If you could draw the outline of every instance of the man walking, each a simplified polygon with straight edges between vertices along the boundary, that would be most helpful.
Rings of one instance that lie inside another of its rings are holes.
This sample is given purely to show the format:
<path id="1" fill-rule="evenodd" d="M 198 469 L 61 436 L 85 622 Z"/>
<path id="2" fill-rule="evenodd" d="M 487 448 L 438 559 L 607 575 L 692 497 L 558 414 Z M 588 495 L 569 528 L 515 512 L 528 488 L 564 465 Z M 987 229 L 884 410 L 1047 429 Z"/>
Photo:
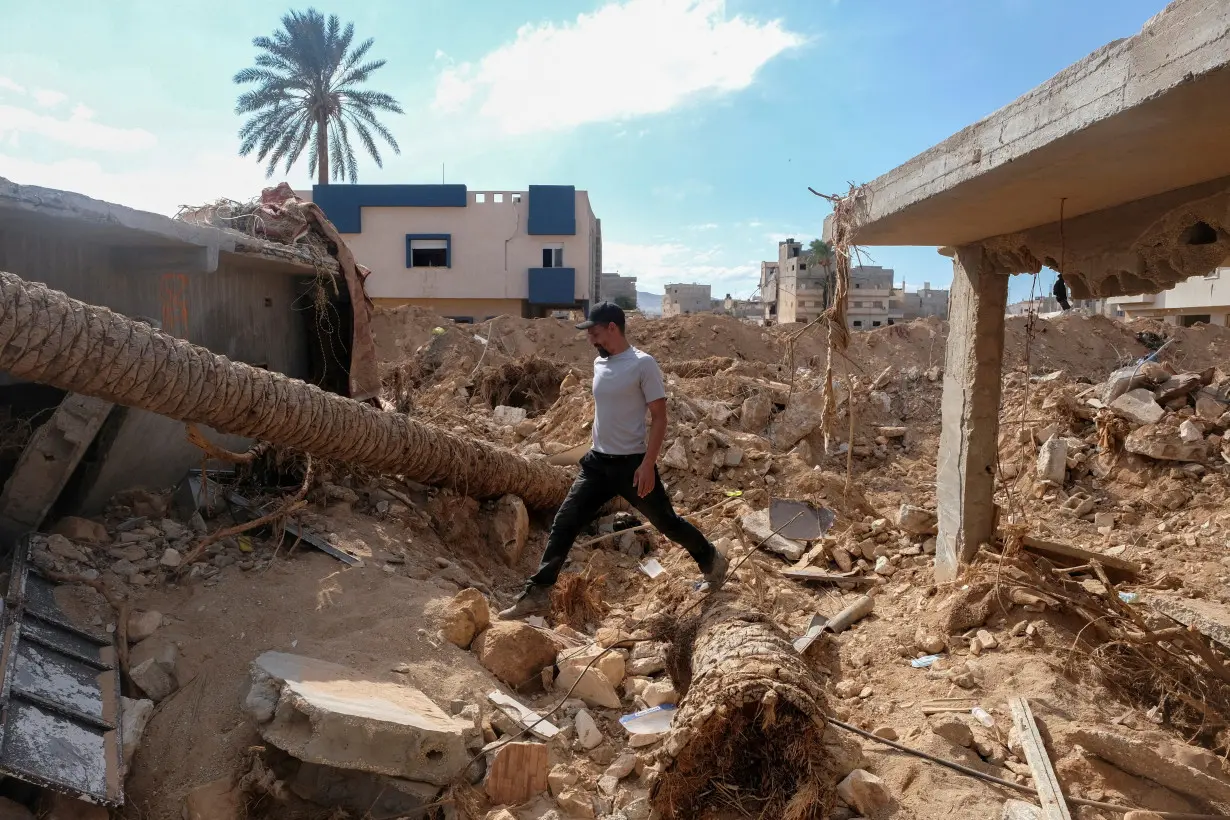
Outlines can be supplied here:
<path id="1" fill-rule="evenodd" d="M 1059 274 L 1053 289 L 1053 294 L 1062 311 L 1066 312 L 1072 308 L 1068 299 L 1068 293 L 1064 279 L 1062 274 Z"/>
<path id="2" fill-rule="evenodd" d="M 695 527 L 674 511 L 656 468 L 667 428 L 666 395 L 661 371 L 653 357 L 631 346 L 625 336 L 625 315 L 620 307 L 608 301 L 592 306 L 588 320 L 577 325 L 599 353 L 594 363 L 593 391 L 595 406 L 591 450 L 580 460 L 580 472 L 555 517 L 539 567 L 513 606 L 499 613 L 501 619 L 514 619 L 549 611 L 549 588 L 554 584 L 578 533 L 594 518 L 601 507 L 616 495 L 622 496 L 668 538 L 684 547 L 696 562 L 713 592 L 723 584 L 729 562 Z M 646 434 L 646 409 L 652 421 Z"/>

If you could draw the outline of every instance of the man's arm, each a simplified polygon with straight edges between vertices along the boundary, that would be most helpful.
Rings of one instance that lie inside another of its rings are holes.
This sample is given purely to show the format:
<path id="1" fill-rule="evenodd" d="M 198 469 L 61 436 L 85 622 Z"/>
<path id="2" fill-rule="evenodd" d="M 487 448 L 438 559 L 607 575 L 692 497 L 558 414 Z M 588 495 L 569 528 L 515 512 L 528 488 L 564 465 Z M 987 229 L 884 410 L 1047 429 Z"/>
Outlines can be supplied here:
<path id="1" fill-rule="evenodd" d="M 665 397 L 653 401 L 648 404 L 651 420 L 646 451 L 643 461 L 634 474 L 634 482 L 639 496 L 644 497 L 652 491 L 655 483 L 655 464 L 660 455 L 667 428 L 667 409 Z"/>

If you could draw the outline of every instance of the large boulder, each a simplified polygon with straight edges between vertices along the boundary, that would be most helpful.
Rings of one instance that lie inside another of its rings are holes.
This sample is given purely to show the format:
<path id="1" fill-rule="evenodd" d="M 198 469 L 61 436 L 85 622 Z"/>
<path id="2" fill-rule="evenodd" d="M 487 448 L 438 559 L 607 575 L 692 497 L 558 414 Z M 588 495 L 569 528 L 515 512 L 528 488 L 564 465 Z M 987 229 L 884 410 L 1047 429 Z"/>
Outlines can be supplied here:
<path id="1" fill-rule="evenodd" d="M 792 561 L 797 561 L 804 555 L 807 550 L 805 543 L 786 538 L 776 533 L 770 523 L 769 510 L 759 510 L 744 515 L 741 519 L 742 526 L 754 543 L 758 544 L 763 543 L 763 548 L 771 552 L 775 552 Z"/>
<path id="2" fill-rule="evenodd" d="M 822 390 L 814 390 L 809 392 L 796 394 L 783 412 L 779 413 L 774 424 L 774 429 L 771 437 L 774 448 L 780 451 L 788 450 L 818 427 L 822 419 L 824 403 L 824 395 Z"/>
<path id="3" fill-rule="evenodd" d="M 1110 409 L 1116 414 L 1132 423 L 1139 425 L 1157 424 L 1165 415 L 1165 411 L 1156 401 L 1152 392 L 1142 388 L 1128 391 L 1110 403 Z"/>
<path id="4" fill-rule="evenodd" d="M 1186 462 L 1204 462 L 1209 454 L 1206 440 L 1185 441 L 1180 428 L 1172 424 L 1149 424 L 1140 427 L 1130 433 L 1125 440 L 1124 445 L 1127 451 L 1155 459 Z"/>
<path id="5" fill-rule="evenodd" d="M 464 649 L 469 648 L 475 636 L 487 628 L 490 622 L 489 606 L 485 597 L 476 589 L 470 588 L 460 591 L 446 607 L 441 618 L 441 632 L 447 640 Z"/>
<path id="6" fill-rule="evenodd" d="M 539 677 L 543 668 L 554 666 L 556 655 L 563 647 L 562 642 L 550 636 L 546 631 L 537 629 L 524 622 L 514 621 L 497 621 L 479 635 L 472 647 L 481 664 L 500 680 L 513 688 L 517 688 Z"/>
<path id="7" fill-rule="evenodd" d="M 763 431 L 772 416 L 773 404 L 770 398 L 762 394 L 755 394 L 745 399 L 740 409 L 740 421 L 742 429 L 747 432 L 757 434 Z"/>
<path id="8" fill-rule="evenodd" d="M 450 717 L 421 692 L 404 684 L 381 681 L 343 666 L 301 656 L 267 651 L 251 664 L 251 687 L 243 705 L 266 741 L 304 762 L 367 772 L 444 786 L 460 774 L 469 760 L 464 737 L 469 726 L 465 721 Z"/>

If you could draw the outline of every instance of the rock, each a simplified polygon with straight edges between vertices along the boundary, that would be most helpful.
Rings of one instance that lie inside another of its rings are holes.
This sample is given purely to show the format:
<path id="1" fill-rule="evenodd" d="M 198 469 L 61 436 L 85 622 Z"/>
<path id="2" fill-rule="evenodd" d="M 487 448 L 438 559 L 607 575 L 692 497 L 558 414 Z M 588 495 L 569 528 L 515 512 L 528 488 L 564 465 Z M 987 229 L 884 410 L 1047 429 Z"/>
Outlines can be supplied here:
<path id="1" fill-rule="evenodd" d="M 850 699 L 856 697 L 863 686 L 856 681 L 847 679 L 837 683 L 835 687 L 835 691 L 838 697 L 844 699 Z"/>
<path id="2" fill-rule="evenodd" d="M 24 806 L 14 801 L 4 797 L 0 797 L 0 820 L 35 820 L 35 815 L 28 809 Z M 59 820 L 69 820 L 68 816 L 62 814 Z"/>
<path id="3" fill-rule="evenodd" d="M 1157 401 L 1163 404 L 1177 398 L 1185 398 L 1205 385 L 1200 375 L 1196 373 L 1185 373 L 1171 377 L 1159 385 L 1153 394 Z"/>
<path id="4" fill-rule="evenodd" d="M 1123 820 L 1164 820 L 1164 816 L 1156 812 L 1148 811 L 1130 811 L 1123 815 Z"/>
<path id="5" fill-rule="evenodd" d="M 607 769 L 604 773 L 605 776 L 612 777 L 619 780 L 629 776 L 635 769 L 637 761 L 637 756 L 629 752 L 625 752 L 618 757 Z"/>
<path id="6" fill-rule="evenodd" d="M 389 817 L 417 814 L 428 805 L 435 802 L 441 789 L 436 785 L 359 771 L 303 762 L 288 783 L 290 790 L 301 799 L 330 808 L 337 807 L 352 812 L 354 816 Z"/>
<path id="7" fill-rule="evenodd" d="M 724 465 L 727 467 L 735 467 L 742 463 L 744 456 L 744 452 L 742 448 L 736 447 L 731 447 L 725 450 L 724 457 Z"/>
<path id="8" fill-rule="evenodd" d="M 621 808 L 621 812 L 627 820 L 649 820 L 652 812 L 652 807 L 647 797 L 637 797 Z"/>
<path id="9" fill-rule="evenodd" d="M 915 634 L 915 645 L 917 649 L 929 655 L 934 654 L 938 654 L 944 651 L 946 647 L 946 643 L 940 636 L 927 632 L 920 627 Z"/>
<path id="10" fill-rule="evenodd" d="M 1099 512 L 1094 514 L 1094 525 L 1100 531 L 1104 531 L 1109 532 L 1114 529 L 1116 518 L 1115 514 L 1107 512 Z"/>
<path id="11" fill-rule="evenodd" d="M 517 496 L 509 494 L 502 496 L 497 504 L 490 530 L 491 538 L 509 565 L 518 564 L 523 554 L 529 534 L 529 515 L 523 500 Z"/>
<path id="12" fill-rule="evenodd" d="M 889 805 L 893 800 L 887 788 L 879 778 L 863 769 L 855 769 L 838 784 L 837 792 L 841 800 L 864 815 L 873 815 Z"/>
<path id="13" fill-rule="evenodd" d="M 743 430 L 749 433 L 759 434 L 767 425 L 772 414 L 773 403 L 769 397 L 763 394 L 755 394 L 745 399 L 740 410 L 740 422 Z"/>
<path id="14" fill-rule="evenodd" d="M 603 743 L 604 737 L 590 713 L 584 709 L 579 710 L 575 719 L 575 725 L 578 741 L 584 749 L 591 750 Z"/>
<path id="15" fill-rule="evenodd" d="M 557 803 L 564 812 L 572 817 L 590 820 L 596 816 L 594 809 L 592 796 L 576 787 L 569 787 L 556 798 Z"/>
<path id="16" fill-rule="evenodd" d="M 500 746 L 490 763 L 483 789 L 494 804 L 520 805 L 548 788 L 548 747 L 545 743 L 515 742 Z"/>
<path id="17" fill-rule="evenodd" d="M 561 382 L 560 387 L 561 392 L 565 393 L 575 388 L 579 385 L 579 380 L 572 372 L 568 372 Z"/>
<path id="18" fill-rule="evenodd" d="M 138 643 L 153 635 L 155 631 L 161 627 L 163 619 L 162 613 L 152 610 L 146 611 L 134 610 L 129 613 L 127 623 L 127 638 L 130 643 Z"/>
<path id="19" fill-rule="evenodd" d="M 1077 729 L 1069 735 L 1069 740 L 1126 772 L 1151 780 L 1175 791 L 1205 800 L 1220 803 L 1230 802 L 1230 784 L 1223 777 L 1211 775 L 1174 758 L 1170 739 L 1148 738 L 1138 735 L 1127 736 L 1103 729 Z"/>
<path id="20" fill-rule="evenodd" d="M 984 649 L 991 649 L 997 647 L 997 639 L 987 630 L 981 629 L 977 631 L 976 636 Z"/>
<path id="21" fill-rule="evenodd" d="M 894 741 L 898 740 L 899 735 L 895 728 L 890 726 L 882 726 L 874 730 L 873 733 L 876 736 L 887 740 Z"/>
<path id="22" fill-rule="evenodd" d="M 771 439 L 774 449 L 783 452 L 787 451 L 818 427 L 821 421 L 824 403 L 824 394 L 822 390 L 815 390 L 808 392 L 795 394 L 789 405 L 776 418 Z"/>
<path id="23" fill-rule="evenodd" d="M 1000 820 L 1045 820 L 1040 807 L 1031 803 L 1014 799 L 1008 799 L 1004 804 Z"/>
<path id="24" fill-rule="evenodd" d="M 741 522 L 746 532 L 754 544 L 764 542 L 763 548 L 769 551 L 777 553 L 792 561 L 798 561 L 807 551 L 806 545 L 797 541 L 785 538 L 775 533 L 771 526 L 768 510 L 759 510 L 742 516 Z"/>
<path id="25" fill-rule="evenodd" d="M 160 642 L 156 639 L 150 639 L 141 643 L 136 647 L 130 660 L 129 677 L 136 686 L 153 701 L 157 703 L 169 696 L 178 688 L 177 667 L 179 652 L 175 644 L 170 642 Z"/>
<path id="26" fill-rule="evenodd" d="M 469 759 L 465 744 L 466 732 L 474 727 L 463 720 L 448 716 L 421 692 L 403 684 L 371 680 L 371 676 L 338 665 L 301 656 L 267 651 L 251 664 L 251 685 L 243 708 L 253 718 L 263 739 L 302 761 L 419 781 L 444 786 L 461 773 Z"/>
<path id="27" fill-rule="evenodd" d="M 159 562 L 161 566 L 168 568 L 178 568 L 182 563 L 183 558 L 179 551 L 173 548 L 167 548 L 161 557 Z"/>
<path id="28" fill-rule="evenodd" d="M 902 504 L 898 512 L 897 523 L 898 527 L 908 533 L 915 535 L 932 535 L 936 533 L 937 523 L 937 516 L 935 512 L 924 508 L 908 504 Z"/>
<path id="29" fill-rule="evenodd" d="M 1182 421 L 1179 427 L 1180 438 L 1186 443 L 1202 442 L 1204 438 L 1204 434 L 1200 427 L 1190 419 Z"/>
<path id="30" fill-rule="evenodd" d="M 579 780 L 579 775 L 568 768 L 563 764 L 559 764 L 552 768 L 548 775 L 548 787 L 553 797 L 558 797 L 567 787 L 575 785 Z"/>
<path id="31" fill-rule="evenodd" d="M 537 423 L 527 418 L 515 426 L 515 432 L 523 438 L 527 438 L 532 435 L 537 431 Z"/>
<path id="32" fill-rule="evenodd" d="M 494 408 L 493 415 L 494 421 L 510 427 L 514 427 L 527 419 L 527 411 L 523 408 L 504 405 L 500 405 Z"/>
<path id="33" fill-rule="evenodd" d="M 1157 424 L 1165 415 L 1165 411 L 1158 403 L 1151 392 L 1142 388 L 1137 388 L 1124 393 L 1109 404 L 1110 409 L 1116 414 L 1134 424 L 1141 425 Z"/>
<path id="34" fill-rule="evenodd" d="M 148 553 L 145 547 L 140 545 L 130 545 L 125 547 L 114 548 L 108 551 L 111 556 L 118 559 L 133 562 L 146 560 Z"/>
<path id="35" fill-rule="evenodd" d="M 473 649 L 480 663 L 502 681 L 515 689 L 539 677 L 542 668 L 554 666 L 556 656 L 561 646 L 546 632 L 519 621 L 497 621 L 479 635 L 473 644 Z"/>
<path id="36" fill-rule="evenodd" d="M 676 439 L 663 455 L 662 460 L 663 465 L 671 468 L 685 471 L 689 469 L 689 465 L 686 448 L 681 439 Z"/>
<path id="37" fill-rule="evenodd" d="M 68 516 L 61 518 L 49 531 L 73 541 L 101 544 L 110 542 L 111 538 L 104 525 L 87 519 L 75 516 Z"/>
<path id="38" fill-rule="evenodd" d="M 1186 462 L 1200 462 L 1206 459 L 1208 452 L 1207 444 L 1202 440 L 1191 443 L 1183 441 L 1179 428 L 1169 424 L 1152 424 L 1140 427 L 1130 433 L 1125 440 L 1124 445 L 1127 451 L 1159 460 L 1168 460 Z"/>
<path id="39" fill-rule="evenodd" d="M 672 683 L 668 680 L 659 680 L 647 686 L 641 697 L 650 708 L 666 704 L 675 705 L 678 701 L 678 695 Z"/>
<path id="40" fill-rule="evenodd" d="M 1038 478 L 1061 486 L 1065 478 L 1068 447 L 1067 443 L 1064 439 L 1052 438 L 1042 443 L 1037 457 L 1036 472 Z"/>
<path id="41" fill-rule="evenodd" d="M 57 557 L 62 559 L 84 563 L 89 561 L 89 557 L 85 550 L 75 545 L 64 536 L 56 533 L 45 537 L 45 547 L 48 552 Z"/>
<path id="42" fill-rule="evenodd" d="M 932 731 L 955 745 L 967 748 L 971 747 L 974 742 L 972 730 L 968 725 L 955 716 L 947 716 L 935 720 L 932 724 Z"/>
<path id="43" fill-rule="evenodd" d="M 874 390 L 869 393 L 868 397 L 869 403 L 873 408 L 877 409 L 882 416 L 887 416 L 891 414 L 892 410 L 892 398 L 888 393 L 878 390 Z"/>
<path id="44" fill-rule="evenodd" d="M 476 635 L 486 628 L 490 622 L 489 606 L 485 597 L 476 589 L 471 588 L 460 591 L 447 606 L 441 618 L 440 627 L 441 632 L 447 640 L 463 649 L 468 649 Z"/>
<path id="45" fill-rule="evenodd" d="M 664 645 L 650 642 L 638 643 L 632 650 L 631 659 L 627 664 L 626 671 L 628 675 L 645 677 L 655 675 L 665 670 L 666 658 Z"/>
<path id="46" fill-rule="evenodd" d="M 601 672 L 614 687 L 621 685 L 626 673 L 626 665 L 623 653 L 616 651 L 605 652 L 603 648 L 595 644 L 591 644 L 580 649 L 572 648 L 561 650 L 556 659 L 556 663 L 561 673 L 566 669 L 575 668 L 578 672 L 593 663 L 593 668 Z"/>
<path id="47" fill-rule="evenodd" d="M 589 706 L 599 708 L 618 709 L 622 703 L 613 683 L 595 666 L 586 670 L 584 665 L 568 665 L 560 670 L 555 680 L 555 688 L 562 693 L 571 691 L 571 696 L 581 699 Z"/>
<path id="48" fill-rule="evenodd" d="M 226 777 L 195 788 L 185 796 L 182 814 L 183 820 L 241 820 L 246 817 L 246 807 L 243 795 L 236 787 L 232 778 Z"/>
<path id="49" fill-rule="evenodd" d="M 1205 391 L 1202 391 L 1196 395 L 1195 408 L 1197 417 L 1208 422 L 1217 422 L 1224 413 L 1230 408 L 1230 404 Z"/>
<path id="50" fill-rule="evenodd" d="M 142 738 L 146 727 L 153 713 L 155 705 L 153 701 L 146 699 L 132 699 L 125 697 L 121 697 L 121 703 L 123 750 L 123 756 L 126 770 L 129 767 Z"/>
<path id="51" fill-rule="evenodd" d="M 485 815 L 484 820 L 518 820 L 517 816 L 514 813 L 507 809 L 499 809 L 491 811 Z"/>

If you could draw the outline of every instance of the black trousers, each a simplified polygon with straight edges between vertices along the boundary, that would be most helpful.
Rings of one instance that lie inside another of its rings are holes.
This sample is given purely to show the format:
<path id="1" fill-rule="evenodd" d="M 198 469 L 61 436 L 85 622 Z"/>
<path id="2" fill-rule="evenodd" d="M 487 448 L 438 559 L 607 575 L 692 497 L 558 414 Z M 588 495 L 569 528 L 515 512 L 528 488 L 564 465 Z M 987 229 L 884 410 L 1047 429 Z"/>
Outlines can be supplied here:
<path id="1" fill-rule="evenodd" d="M 644 498 L 638 496 L 633 479 L 636 470 L 643 460 L 643 454 L 621 456 L 607 455 L 591 450 L 581 460 L 579 473 L 554 519 L 539 569 L 529 580 L 530 585 L 549 586 L 555 583 L 576 537 L 584 526 L 592 521 L 602 506 L 617 495 L 624 498 L 667 538 L 684 547 L 693 558 L 702 572 L 706 573 L 712 568 L 716 550 L 698 529 L 675 512 L 656 468 L 654 488 Z"/>

